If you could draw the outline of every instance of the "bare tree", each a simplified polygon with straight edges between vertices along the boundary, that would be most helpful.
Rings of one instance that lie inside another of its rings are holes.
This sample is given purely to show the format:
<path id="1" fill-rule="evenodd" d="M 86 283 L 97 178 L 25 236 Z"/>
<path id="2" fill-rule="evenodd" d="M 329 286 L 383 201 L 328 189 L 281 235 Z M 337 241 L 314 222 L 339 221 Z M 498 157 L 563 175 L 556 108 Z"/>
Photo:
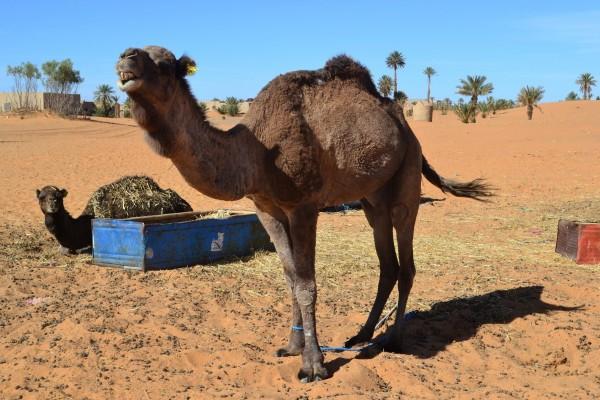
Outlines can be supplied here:
<path id="1" fill-rule="evenodd" d="M 35 97 L 35 93 L 37 92 L 37 83 L 41 76 L 40 72 L 36 66 L 30 62 L 24 62 L 18 66 L 7 66 L 7 75 L 12 76 L 14 80 L 13 93 L 13 97 L 12 101 L 16 105 L 17 109 L 26 110 L 30 111 L 36 109 L 37 105 Z"/>

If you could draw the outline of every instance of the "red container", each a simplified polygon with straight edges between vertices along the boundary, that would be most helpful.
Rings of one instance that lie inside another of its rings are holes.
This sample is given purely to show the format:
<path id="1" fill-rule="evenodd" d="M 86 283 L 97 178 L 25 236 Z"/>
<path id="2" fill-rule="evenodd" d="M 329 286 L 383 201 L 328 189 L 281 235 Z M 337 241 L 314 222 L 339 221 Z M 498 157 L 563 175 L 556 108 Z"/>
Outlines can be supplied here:
<path id="1" fill-rule="evenodd" d="M 558 231 L 555 251 L 560 254 L 574 260 L 578 264 L 593 264 L 600 263 L 600 223 L 586 223 L 564 220 L 561 219 L 558 224 Z"/>

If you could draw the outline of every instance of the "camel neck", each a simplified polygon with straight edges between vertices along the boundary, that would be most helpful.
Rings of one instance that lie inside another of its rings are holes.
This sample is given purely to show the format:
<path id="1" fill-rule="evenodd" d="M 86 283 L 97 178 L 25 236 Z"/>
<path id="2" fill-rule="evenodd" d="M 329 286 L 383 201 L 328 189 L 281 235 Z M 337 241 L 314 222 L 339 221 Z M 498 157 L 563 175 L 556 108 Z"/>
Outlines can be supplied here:
<path id="1" fill-rule="evenodd" d="M 63 208 L 58 211 L 58 212 L 50 214 L 45 214 L 45 225 L 49 231 L 53 234 L 57 236 L 64 236 L 64 233 L 73 221 L 73 219 L 69 213 Z"/>
<path id="2" fill-rule="evenodd" d="M 75 219 L 63 208 L 57 212 L 52 214 L 45 214 L 45 224 L 50 233 L 54 236 L 61 245 L 72 250 L 86 247 L 91 245 L 91 222 L 92 216 L 87 215 L 83 215 Z"/>
<path id="3" fill-rule="evenodd" d="M 151 139 L 150 144 L 155 146 L 159 153 L 171 159 L 182 175 L 190 185 L 207 196 L 223 200 L 237 200 L 252 192 L 255 172 L 252 158 L 256 140 L 248 128 L 240 124 L 227 131 L 220 130 L 210 125 L 205 116 L 204 112 L 198 105 L 185 83 L 179 83 L 179 87 L 175 90 L 173 100 L 165 107 L 163 117 L 153 123 L 158 129 L 147 131 Z"/>

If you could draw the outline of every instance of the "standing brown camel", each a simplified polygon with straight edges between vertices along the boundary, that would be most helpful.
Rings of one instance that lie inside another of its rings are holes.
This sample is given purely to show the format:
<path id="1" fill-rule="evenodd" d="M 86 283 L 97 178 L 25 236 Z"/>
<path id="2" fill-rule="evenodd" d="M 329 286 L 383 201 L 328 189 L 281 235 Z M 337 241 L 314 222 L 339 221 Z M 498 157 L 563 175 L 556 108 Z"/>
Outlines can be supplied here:
<path id="1" fill-rule="evenodd" d="M 260 219 L 275 245 L 292 293 L 292 327 L 288 344 L 277 352 L 278 356 L 303 355 L 303 364 L 298 377 L 304 381 L 319 380 L 328 376 L 317 338 L 315 311 L 317 292 L 315 280 L 315 246 L 318 209 L 360 198 L 369 223 L 373 228 L 376 250 L 380 263 L 380 279 L 375 301 L 364 327 L 347 342 L 348 347 L 371 339 L 377 321 L 392 289 L 398 282 L 399 298 L 395 324 L 387 342 L 388 349 L 400 346 L 403 316 L 415 273 L 412 244 L 414 227 L 420 200 L 421 174 L 442 190 L 459 196 L 483 199 L 491 194 L 488 186 L 478 179 L 464 184 L 447 180 L 438 175 L 422 156 L 420 145 L 404 118 L 399 106 L 378 94 L 367 69 L 345 55 L 332 58 L 322 70 L 290 72 L 275 78 L 257 96 L 243 122 L 224 132 L 212 127 L 191 92 L 185 76 L 196 65 L 187 55 L 177 59 L 169 50 L 151 45 L 142 49 L 127 49 L 116 64 L 120 87 L 132 100 L 132 115 L 145 131 L 148 142 L 160 154 L 170 158 L 190 185 L 210 197 L 226 200 L 236 200 L 246 196 L 254 201 Z M 398 257 L 394 249 L 393 229 L 397 233 Z"/>

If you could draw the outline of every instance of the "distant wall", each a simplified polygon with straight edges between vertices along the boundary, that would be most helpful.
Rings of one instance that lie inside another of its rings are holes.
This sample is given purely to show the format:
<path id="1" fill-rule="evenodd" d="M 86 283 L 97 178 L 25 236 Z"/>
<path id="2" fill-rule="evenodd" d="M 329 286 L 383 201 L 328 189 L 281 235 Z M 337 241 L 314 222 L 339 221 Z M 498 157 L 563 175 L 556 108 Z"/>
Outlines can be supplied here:
<path id="1" fill-rule="evenodd" d="M 69 114 L 77 114 L 80 109 L 81 103 L 80 94 L 70 94 L 48 93 L 46 92 L 42 94 L 43 96 L 43 110 L 52 110 L 60 113 Z"/>
<path id="2" fill-rule="evenodd" d="M 59 109 L 70 113 L 76 113 L 80 107 L 80 94 L 62 94 L 43 92 L 37 92 L 30 95 L 29 103 L 34 110 L 53 110 L 58 104 L 62 107 Z M 14 93 L 10 92 L 0 92 L 0 112 L 6 112 L 17 111 L 19 108 L 19 102 Z"/>
<path id="3" fill-rule="evenodd" d="M 0 112 L 5 112 L 16 111 L 19 107 L 19 102 L 14 93 L 10 92 L 0 92 Z M 36 110 L 42 110 L 44 107 L 43 93 L 40 92 L 36 93 L 30 94 L 29 103 L 31 107 Z"/>

